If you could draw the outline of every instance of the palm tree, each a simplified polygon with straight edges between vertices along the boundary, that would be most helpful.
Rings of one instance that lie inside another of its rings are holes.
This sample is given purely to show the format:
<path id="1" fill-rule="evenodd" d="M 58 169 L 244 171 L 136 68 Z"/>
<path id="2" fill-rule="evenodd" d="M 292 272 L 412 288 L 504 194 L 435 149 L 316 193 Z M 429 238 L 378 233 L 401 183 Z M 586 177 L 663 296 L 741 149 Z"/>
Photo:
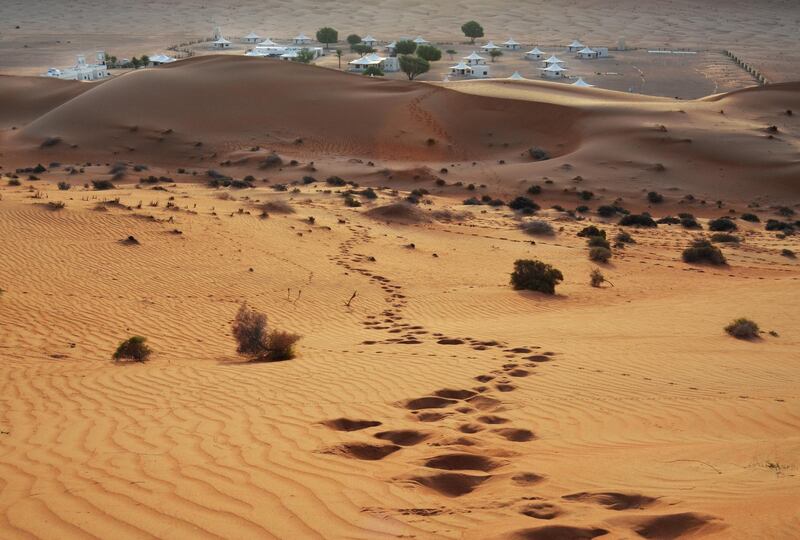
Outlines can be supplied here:
<path id="1" fill-rule="evenodd" d="M 338 64 L 340 70 L 341 69 L 341 65 L 342 51 L 340 48 L 337 48 L 335 52 L 338 60 Z"/>

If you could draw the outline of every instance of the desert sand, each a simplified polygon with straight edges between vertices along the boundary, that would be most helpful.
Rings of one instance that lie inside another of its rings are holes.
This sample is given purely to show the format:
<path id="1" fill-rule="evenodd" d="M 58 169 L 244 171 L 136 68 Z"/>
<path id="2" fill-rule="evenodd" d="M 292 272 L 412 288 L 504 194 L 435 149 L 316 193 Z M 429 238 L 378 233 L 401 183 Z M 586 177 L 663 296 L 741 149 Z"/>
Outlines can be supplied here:
<path id="1" fill-rule="evenodd" d="M 800 250 L 799 237 L 765 230 L 764 221 L 800 209 L 800 84 L 777 84 L 685 101 L 538 82 L 487 81 L 442 85 L 369 79 L 312 66 L 227 56 L 205 56 L 92 84 L 0 76 L 0 379 L 0 535 L 4 538 L 402 538 L 527 539 L 618 538 L 795 538 L 799 535 L 800 267 L 781 250 Z M 230 323 L 243 300 L 269 315 L 270 325 L 302 334 L 296 359 L 282 362 L 250 362 L 236 354 Z M 595 210 L 611 203 L 659 217 L 685 212 L 697 215 L 702 231 L 662 223 L 656 228 L 624 227 L 635 239 L 601 266 L 590 261 L 580 230 L 592 223 L 612 235 L 624 229 Z M 741 242 L 721 245 L 729 265 L 718 267 L 683 263 L 680 251 L 721 215 L 735 218 Z M 508 285 L 512 264 L 525 257 L 556 265 L 565 275 L 554 296 L 514 290 Z M 463 205 L 473 195 L 509 200 L 541 186 L 534 198 L 555 234 L 533 237 L 519 230 L 520 216 L 507 206 Z M 113 363 L 110 358 L 119 341 L 135 333 L 147 337 L 155 355 L 146 363 Z M 757 321 L 765 332 L 756 341 L 734 340 L 722 328 L 741 315 Z M 342 187 L 325 183 L 333 175 L 375 190 L 377 199 L 354 195 L 361 207 L 345 206 Z M 238 179 L 252 176 L 252 189 L 212 188 L 210 170 Z M 599 266 L 612 284 L 590 287 L 589 272 Z M 544 148 L 552 159 L 532 161 L 530 147 Z M 95 191 L 91 180 L 112 180 L 115 189 Z M 404 202 L 411 191 L 423 189 L 419 205 Z M 648 191 L 663 193 L 663 203 L 648 202 Z M 759 215 L 758 224 L 739 219 L 745 211 Z"/>

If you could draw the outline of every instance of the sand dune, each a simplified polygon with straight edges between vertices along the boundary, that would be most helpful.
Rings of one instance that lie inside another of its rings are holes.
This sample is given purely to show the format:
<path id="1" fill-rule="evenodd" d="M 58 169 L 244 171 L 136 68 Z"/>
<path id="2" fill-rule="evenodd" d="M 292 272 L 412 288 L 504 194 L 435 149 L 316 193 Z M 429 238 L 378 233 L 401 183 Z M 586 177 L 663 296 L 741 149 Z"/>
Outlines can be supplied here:
<path id="1" fill-rule="evenodd" d="M 798 85 L 778 85 L 686 102 L 534 83 L 485 82 L 444 87 L 360 78 L 318 68 L 235 58 L 208 57 L 127 75 L 98 85 L 74 85 L 38 79 L 0 77 L 0 397 L 0 538 L 453 538 L 473 539 L 676 538 L 796 538 L 800 409 L 798 370 L 800 270 L 782 250 L 800 251 L 799 236 L 764 230 L 766 219 L 795 220 L 798 207 L 798 115 Z M 230 322 L 243 300 L 269 315 L 270 325 L 302 334 L 297 358 L 283 362 L 245 362 L 235 351 Z M 721 244 L 729 265 L 717 267 L 683 263 L 680 252 L 720 214 L 734 217 L 740 242 Z M 555 296 L 512 290 L 507 281 L 515 259 L 539 258 L 565 273 Z M 691 211 L 704 228 L 701 232 L 663 223 L 656 228 L 622 227 L 596 210 L 614 203 L 658 217 Z M 589 224 L 634 236 L 605 265 L 591 263 L 580 231 Z M 534 198 L 554 234 L 530 237 L 507 202 L 520 194 Z M 147 363 L 111 363 L 116 344 L 133 333 L 146 336 L 155 353 Z M 764 331 L 759 340 L 741 341 L 724 334 L 723 326 L 739 315 L 757 320 Z M 240 180 L 252 175 L 251 188 L 210 187 L 208 168 Z M 587 275 L 598 265 L 614 286 L 590 287 Z M 529 147 L 541 146 L 553 159 L 533 161 Z M 91 180 L 113 180 L 114 189 L 95 190 Z M 471 196 L 500 204 L 462 205 Z M 646 199 L 651 188 L 665 196 L 660 204 Z M 759 223 L 740 219 L 745 212 L 758 213 Z M 43 171 L 12 172 L 41 163 Z"/>

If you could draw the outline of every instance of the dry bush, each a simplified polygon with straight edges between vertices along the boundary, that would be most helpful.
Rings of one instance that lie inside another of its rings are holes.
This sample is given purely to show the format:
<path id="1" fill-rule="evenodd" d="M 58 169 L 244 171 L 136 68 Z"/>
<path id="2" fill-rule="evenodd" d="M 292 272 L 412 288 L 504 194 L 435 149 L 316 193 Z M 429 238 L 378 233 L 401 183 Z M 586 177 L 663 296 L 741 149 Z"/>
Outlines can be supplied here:
<path id="1" fill-rule="evenodd" d="M 725 331 L 730 335 L 738 339 L 754 339 L 758 337 L 759 333 L 759 327 L 754 321 L 744 318 L 738 318 L 725 327 Z"/>
<path id="2" fill-rule="evenodd" d="M 701 263 L 706 262 L 715 265 L 726 265 L 726 260 L 721 250 L 717 247 L 711 244 L 708 240 L 703 239 L 699 239 L 692 242 L 692 245 L 684 250 L 682 254 L 683 261 L 689 263 Z"/>
<path id="3" fill-rule="evenodd" d="M 561 272 L 550 265 L 537 260 L 517 260 L 514 264 L 514 270 L 511 275 L 511 283 L 514 289 L 519 290 L 523 289 L 537 291 L 549 294 L 555 294 L 555 286 L 563 280 L 563 275 Z"/>
<path id="4" fill-rule="evenodd" d="M 593 261 L 602 263 L 606 263 L 612 256 L 611 250 L 606 247 L 597 246 L 591 248 L 589 252 L 589 258 Z"/>
<path id="5" fill-rule="evenodd" d="M 270 214 L 268 213 L 282 214 L 290 214 L 295 213 L 294 209 L 287 201 L 279 200 L 271 201 L 263 203 L 260 207 L 261 211 Z"/>
<path id="6" fill-rule="evenodd" d="M 269 359 L 274 360 L 286 360 L 294 358 L 295 354 L 294 347 L 301 337 L 296 334 L 279 330 L 274 330 L 269 333 Z"/>
<path id="7" fill-rule="evenodd" d="M 146 343 L 146 338 L 141 336 L 132 336 L 120 344 L 112 356 L 113 360 L 117 361 L 124 360 L 129 360 L 143 362 L 147 360 L 153 352 Z"/>
<path id="8" fill-rule="evenodd" d="M 301 337 L 296 334 L 279 330 L 268 331 L 267 316 L 251 308 L 244 302 L 239 309 L 232 325 L 232 332 L 237 344 L 237 352 L 256 360 L 266 360 L 275 361 L 292 359 L 295 355 L 294 346 Z"/>
<path id="9" fill-rule="evenodd" d="M 599 268 L 596 268 L 591 271 L 590 276 L 590 283 L 592 287 L 599 288 L 603 283 L 607 281 L 605 277 Z"/>
<path id="10" fill-rule="evenodd" d="M 531 235 L 546 236 L 550 236 L 555 235 L 555 231 L 550 223 L 544 220 L 539 220 L 535 219 L 522 222 L 519 227 L 526 233 Z"/>

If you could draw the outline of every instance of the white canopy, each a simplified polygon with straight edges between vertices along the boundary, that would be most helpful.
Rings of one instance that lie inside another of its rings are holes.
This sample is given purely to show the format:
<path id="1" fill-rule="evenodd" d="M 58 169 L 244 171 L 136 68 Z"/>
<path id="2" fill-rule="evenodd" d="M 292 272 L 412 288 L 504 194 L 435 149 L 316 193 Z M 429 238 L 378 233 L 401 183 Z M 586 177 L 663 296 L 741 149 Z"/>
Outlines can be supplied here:
<path id="1" fill-rule="evenodd" d="M 516 71 L 508 78 L 511 80 L 525 80 L 525 78 L 517 71 Z"/>
<path id="2" fill-rule="evenodd" d="M 371 42 L 376 42 L 377 40 L 373 37 L 371 35 L 367 35 L 366 37 L 362 39 L 363 44 L 364 43 Z"/>
<path id="3" fill-rule="evenodd" d="M 244 36 L 244 39 L 255 40 L 260 39 L 260 36 L 258 35 L 254 32 L 250 32 L 248 35 Z"/>
<path id="4" fill-rule="evenodd" d="M 515 45 L 519 45 L 520 44 L 513 39 L 514 38 L 510 38 L 505 42 L 504 41 L 503 45 L 511 46 Z"/>
<path id="5" fill-rule="evenodd" d="M 534 47 L 532 50 L 527 52 L 526 54 L 529 55 L 542 55 L 545 53 L 538 48 L 539 47 Z"/>
<path id="6" fill-rule="evenodd" d="M 428 41 L 424 39 L 420 36 L 417 36 L 413 41 L 419 45 L 421 44 L 425 44 L 429 43 Z"/>
<path id="7" fill-rule="evenodd" d="M 377 65 L 386 59 L 375 53 L 371 53 L 364 56 L 349 62 L 350 65 L 361 66 Z"/>
<path id="8" fill-rule="evenodd" d="M 473 51 L 469 56 L 465 57 L 463 57 L 463 59 L 468 60 L 486 60 L 484 57 L 480 56 L 477 52 Z"/>
<path id="9" fill-rule="evenodd" d="M 572 83 L 573 86 L 582 87 L 593 87 L 595 86 L 591 84 L 586 82 L 581 78 L 577 78 L 579 79 Z"/>
<path id="10" fill-rule="evenodd" d="M 149 57 L 150 61 L 155 64 L 162 64 L 174 62 L 177 60 L 173 57 L 161 54 L 156 54 Z"/>
<path id="11" fill-rule="evenodd" d="M 212 42 L 212 44 L 217 45 L 229 44 L 232 43 L 223 37 L 219 37 L 218 39 Z"/>
<path id="12" fill-rule="evenodd" d="M 584 47 L 584 48 L 577 52 L 580 54 L 595 54 L 595 51 L 588 47 Z"/>
<path id="13" fill-rule="evenodd" d="M 299 53 L 295 50 L 290 50 L 285 53 L 281 55 L 281 58 L 297 58 Z"/>
<path id="14" fill-rule="evenodd" d="M 568 69 L 558 64 L 552 64 L 545 68 L 538 68 L 541 70 L 547 72 L 557 73 L 562 72 L 567 70 Z"/>
<path id="15" fill-rule="evenodd" d="M 392 49 L 396 48 L 396 41 L 393 41 L 387 45 L 386 46 L 385 48 L 388 49 Z"/>
<path id="16" fill-rule="evenodd" d="M 491 41 L 490 40 L 487 44 L 482 46 L 481 48 L 485 50 L 498 49 L 500 48 Z"/>
<path id="17" fill-rule="evenodd" d="M 569 45 L 567 46 L 570 48 L 582 48 L 585 46 L 577 40 L 575 40 Z"/>
<path id="18" fill-rule="evenodd" d="M 269 38 L 266 38 L 261 42 L 256 45 L 265 47 L 268 46 L 277 46 L 277 43 L 276 43 Z"/>
<path id="19" fill-rule="evenodd" d="M 456 65 L 449 68 L 452 70 L 471 70 L 471 67 L 466 64 L 462 62 L 461 62 Z"/>
<path id="20" fill-rule="evenodd" d="M 295 40 L 293 41 L 310 41 L 310 38 L 309 38 L 302 33 L 301 33 L 293 39 Z"/>
<path id="21" fill-rule="evenodd" d="M 545 61 L 546 64 L 560 64 L 564 62 L 560 59 L 558 59 L 555 55 L 552 55 L 547 59 Z"/>

